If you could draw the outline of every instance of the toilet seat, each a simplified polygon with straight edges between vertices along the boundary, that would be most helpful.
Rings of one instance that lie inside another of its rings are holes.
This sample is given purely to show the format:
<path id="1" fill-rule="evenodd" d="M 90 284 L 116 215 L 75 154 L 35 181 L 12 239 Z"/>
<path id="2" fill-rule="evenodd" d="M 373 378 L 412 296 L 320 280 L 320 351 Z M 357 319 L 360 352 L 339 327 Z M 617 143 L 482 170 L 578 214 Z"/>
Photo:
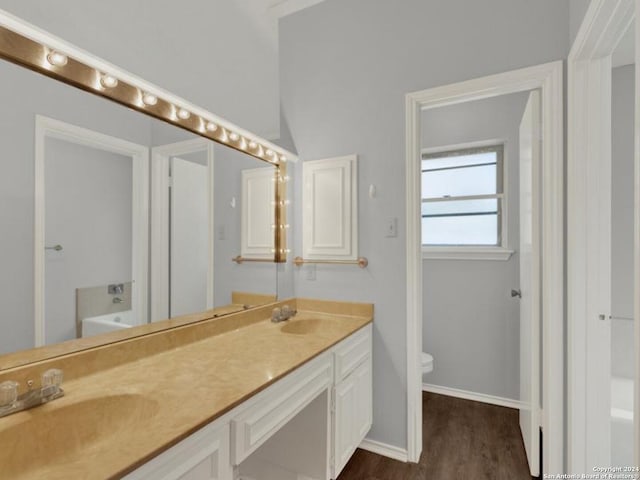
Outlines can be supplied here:
<path id="1" fill-rule="evenodd" d="M 422 372 L 423 374 L 428 373 L 429 373 L 433 370 L 434 364 L 434 360 L 433 356 L 427 353 L 423 352 L 422 351 L 421 358 L 421 362 Z"/>

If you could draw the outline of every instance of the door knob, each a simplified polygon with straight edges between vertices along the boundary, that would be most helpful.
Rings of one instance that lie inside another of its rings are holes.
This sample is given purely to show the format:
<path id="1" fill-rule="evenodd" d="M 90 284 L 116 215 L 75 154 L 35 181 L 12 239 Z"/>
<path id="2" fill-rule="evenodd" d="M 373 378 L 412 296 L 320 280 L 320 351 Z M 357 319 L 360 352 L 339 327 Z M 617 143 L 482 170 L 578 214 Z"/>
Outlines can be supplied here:
<path id="1" fill-rule="evenodd" d="M 511 292 L 511 297 L 517 297 L 521 298 L 522 296 L 520 289 L 512 289 Z"/>

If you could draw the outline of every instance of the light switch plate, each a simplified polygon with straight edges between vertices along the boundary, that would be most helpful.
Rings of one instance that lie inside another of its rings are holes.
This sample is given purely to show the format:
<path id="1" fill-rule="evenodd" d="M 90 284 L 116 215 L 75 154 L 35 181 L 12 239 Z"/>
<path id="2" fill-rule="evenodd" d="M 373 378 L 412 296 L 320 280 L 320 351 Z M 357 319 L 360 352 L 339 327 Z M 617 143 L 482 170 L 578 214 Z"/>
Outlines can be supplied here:
<path id="1" fill-rule="evenodd" d="M 395 217 L 391 217 L 386 219 L 385 226 L 385 236 L 388 237 L 397 237 L 397 218 Z"/>
<path id="2" fill-rule="evenodd" d="M 316 265 L 314 264 L 309 264 L 305 267 L 306 271 L 306 280 L 313 281 L 317 280 L 316 279 Z"/>

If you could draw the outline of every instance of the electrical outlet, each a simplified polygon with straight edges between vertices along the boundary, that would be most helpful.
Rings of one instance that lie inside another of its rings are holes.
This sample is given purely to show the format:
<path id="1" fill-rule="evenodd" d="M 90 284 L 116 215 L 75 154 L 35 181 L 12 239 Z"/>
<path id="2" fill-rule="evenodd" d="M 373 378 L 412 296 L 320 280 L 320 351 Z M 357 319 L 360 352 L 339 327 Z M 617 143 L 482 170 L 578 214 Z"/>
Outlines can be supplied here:
<path id="1" fill-rule="evenodd" d="M 397 218 L 395 217 L 390 217 L 392 218 L 387 218 L 385 225 L 385 236 L 388 237 L 397 237 Z"/>

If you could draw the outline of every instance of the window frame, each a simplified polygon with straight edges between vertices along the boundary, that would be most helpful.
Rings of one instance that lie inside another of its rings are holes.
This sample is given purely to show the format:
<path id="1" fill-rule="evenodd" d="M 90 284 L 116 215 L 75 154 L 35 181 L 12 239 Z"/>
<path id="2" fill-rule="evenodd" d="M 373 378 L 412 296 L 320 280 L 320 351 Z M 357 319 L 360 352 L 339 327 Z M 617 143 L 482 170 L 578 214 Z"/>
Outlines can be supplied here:
<path id="1" fill-rule="evenodd" d="M 452 201 L 486 199 L 498 199 L 498 244 L 491 245 L 422 245 L 422 259 L 475 260 L 508 260 L 514 252 L 508 248 L 508 176 L 506 156 L 507 142 L 499 138 L 485 141 L 421 149 L 421 161 L 431 158 L 440 158 L 448 156 L 460 156 L 466 154 L 491 152 L 496 151 L 498 155 L 496 160 L 496 194 L 461 196 L 454 196 L 447 198 L 422 199 L 422 203 L 432 203 L 444 201 Z"/>

